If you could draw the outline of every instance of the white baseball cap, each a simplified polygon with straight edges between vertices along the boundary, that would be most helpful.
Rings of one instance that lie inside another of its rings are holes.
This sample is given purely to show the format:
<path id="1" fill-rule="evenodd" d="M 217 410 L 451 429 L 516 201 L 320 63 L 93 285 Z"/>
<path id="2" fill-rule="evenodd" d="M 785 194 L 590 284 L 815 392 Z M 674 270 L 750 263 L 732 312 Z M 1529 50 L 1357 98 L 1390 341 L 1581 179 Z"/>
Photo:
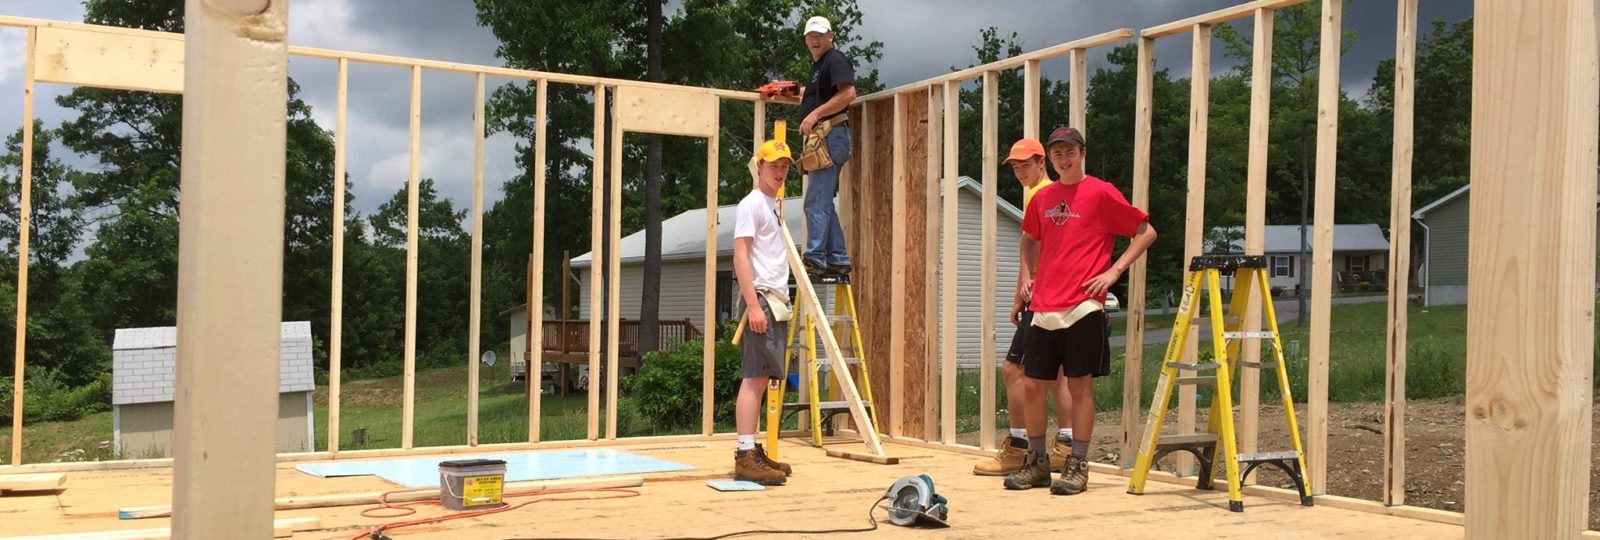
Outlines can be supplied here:
<path id="1" fill-rule="evenodd" d="M 823 34 L 832 33 L 831 24 L 827 18 L 820 16 L 813 16 L 806 22 L 804 34 L 818 33 Z"/>

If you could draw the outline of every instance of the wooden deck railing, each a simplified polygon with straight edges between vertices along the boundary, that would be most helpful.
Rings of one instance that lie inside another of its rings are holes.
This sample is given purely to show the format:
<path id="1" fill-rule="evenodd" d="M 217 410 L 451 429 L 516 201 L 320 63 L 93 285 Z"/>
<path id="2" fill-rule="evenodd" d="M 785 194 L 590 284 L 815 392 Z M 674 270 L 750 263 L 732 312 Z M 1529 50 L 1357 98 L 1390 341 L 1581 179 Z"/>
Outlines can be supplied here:
<path id="1" fill-rule="evenodd" d="M 544 360 L 548 362 L 586 362 L 589 349 L 589 320 L 545 320 L 542 327 Z M 656 349 L 661 350 L 676 344 L 701 338 L 702 334 L 689 319 L 659 321 Z M 639 354 L 639 338 L 640 320 L 621 319 L 620 323 L 619 350 L 619 359 L 637 363 Z"/>

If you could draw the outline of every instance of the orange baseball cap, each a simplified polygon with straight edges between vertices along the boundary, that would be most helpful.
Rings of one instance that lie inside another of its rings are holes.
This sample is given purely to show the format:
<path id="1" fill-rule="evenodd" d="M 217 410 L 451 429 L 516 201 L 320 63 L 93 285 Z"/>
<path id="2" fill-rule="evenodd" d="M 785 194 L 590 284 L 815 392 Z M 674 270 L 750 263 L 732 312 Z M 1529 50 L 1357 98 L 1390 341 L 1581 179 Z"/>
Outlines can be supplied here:
<path id="1" fill-rule="evenodd" d="M 1042 157 L 1046 155 L 1043 147 L 1039 141 L 1029 138 L 1023 138 L 1014 143 L 1007 158 L 1003 162 L 1003 164 L 1008 164 L 1013 161 L 1021 161 L 1029 159 L 1033 157 Z"/>

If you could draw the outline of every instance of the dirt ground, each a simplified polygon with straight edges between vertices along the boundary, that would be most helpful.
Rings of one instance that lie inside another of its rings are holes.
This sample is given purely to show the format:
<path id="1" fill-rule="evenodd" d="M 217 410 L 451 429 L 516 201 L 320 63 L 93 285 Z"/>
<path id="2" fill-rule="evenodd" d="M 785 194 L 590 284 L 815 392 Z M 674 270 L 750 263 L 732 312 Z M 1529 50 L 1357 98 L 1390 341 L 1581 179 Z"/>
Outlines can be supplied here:
<path id="1" fill-rule="evenodd" d="M 1453 511 L 1464 511 L 1465 475 L 1464 404 L 1460 398 L 1407 402 L 1406 505 Z M 1330 404 L 1328 494 L 1378 501 L 1382 499 L 1383 442 L 1382 429 L 1382 403 Z M 1120 416 L 1116 413 L 1099 415 L 1090 458 L 1105 463 L 1120 464 Z M 1280 406 L 1262 406 L 1258 451 L 1273 451 L 1291 448 Z M 1600 529 L 1600 460 L 1600 425 L 1595 424 L 1591 445 L 1590 529 Z M 1293 489 L 1285 476 L 1272 469 L 1257 469 L 1258 483 Z M 1297 405 L 1296 412 L 1304 436 L 1305 408 Z M 1172 457 L 1166 457 L 1158 468 L 1171 471 L 1174 465 Z M 1198 429 L 1204 430 L 1206 414 L 1202 409 L 1197 420 Z M 976 436 L 967 436 L 961 441 L 976 444 Z M 1168 432 L 1176 423 L 1168 416 Z M 1594 417 L 1600 422 L 1600 411 Z"/>

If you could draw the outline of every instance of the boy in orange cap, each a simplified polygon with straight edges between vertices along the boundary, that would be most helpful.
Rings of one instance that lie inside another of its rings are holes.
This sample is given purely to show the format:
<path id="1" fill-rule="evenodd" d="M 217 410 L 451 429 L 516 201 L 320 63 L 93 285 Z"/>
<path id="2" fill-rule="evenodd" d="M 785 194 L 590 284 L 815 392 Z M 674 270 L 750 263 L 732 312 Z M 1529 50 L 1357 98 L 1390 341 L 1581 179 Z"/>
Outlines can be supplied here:
<path id="1" fill-rule="evenodd" d="M 982 476 L 1005 476 L 1021 469 L 1028 447 L 1025 418 L 1034 411 L 1027 409 L 1023 403 L 1026 390 L 1023 363 L 1026 339 L 1032 317 L 1027 304 L 1032 291 L 1026 289 L 1024 279 L 1032 275 L 1032 268 L 1019 270 L 1017 287 L 1010 315 L 1010 319 L 1016 330 L 1005 359 L 1003 374 L 1007 393 L 1009 432 L 1002 440 L 993 459 L 981 462 L 974 466 L 974 474 Z M 1046 172 L 1044 147 L 1035 139 L 1024 138 L 1014 143 L 1004 163 L 1010 166 L 1023 188 L 1023 207 L 1025 212 L 1034 195 L 1052 183 Z M 1058 385 L 1052 386 L 1050 392 L 1054 400 L 1059 430 L 1049 454 L 1051 470 L 1063 467 L 1071 444 L 1071 400 L 1067 390 L 1065 377 L 1060 377 Z"/>

